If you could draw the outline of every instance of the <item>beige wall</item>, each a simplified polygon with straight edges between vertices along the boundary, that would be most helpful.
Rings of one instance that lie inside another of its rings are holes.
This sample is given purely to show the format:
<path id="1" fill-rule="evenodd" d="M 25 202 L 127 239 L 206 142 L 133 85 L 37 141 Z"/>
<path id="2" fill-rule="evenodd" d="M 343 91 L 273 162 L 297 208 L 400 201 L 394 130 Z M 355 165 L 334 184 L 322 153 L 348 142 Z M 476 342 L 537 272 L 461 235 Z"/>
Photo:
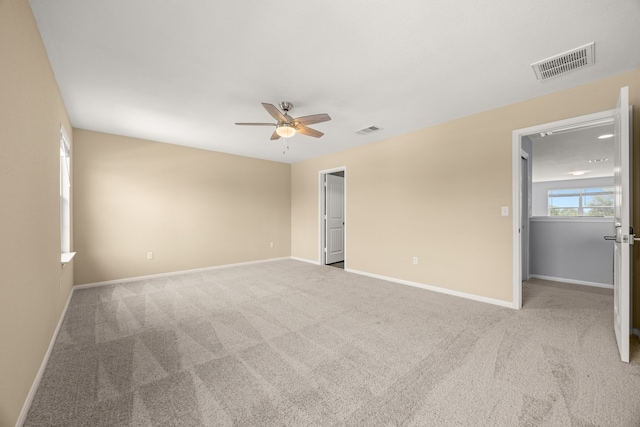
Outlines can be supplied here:
<path id="1" fill-rule="evenodd" d="M 614 108 L 620 87 L 629 85 L 631 102 L 640 108 L 640 70 L 468 117 L 320 158 L 292 165 L 292 256 L 319 262 L 318 241 L 318 171 L 345 165 L 347 169 L 347 231 L 346 264 L 347 268 L 473 294 L 508 302 L 512 302 L 512 217 L 501 217 L 501 206 L 512 208 L 512 130 Z M 635 325 L 640 328 L 640 286 L 636 286 Z M 635 222 L 640 228 L 640 197 L 635 197 Z M 640 166 L 640 149 L 635 149 L 636 171 L 634 181 L 638 182 Z M 637 107 L 635 117 L 635 141 L 637 146 L 640 125 Z M 419 256 L 419 265 L 412 265 L 412 256 Z"/>
<path id="2" fill-rule="evenodd" d="M 0 0 L 0 146 L 2 151 L 0 161 L 0 426 L 11 426 L 15 423 L 48 347 L 59 318 L 70 293 L 73 280 L 73 268 L 70 264 L 62 271 L 60 260 L 59 145 L 61 123 L 71 134 L 71 127 L 43 45 L 27 0 Z"/>
<path id="3" fill-rule="evenodd" d="M 290 256 L 290 165 L 84 130 L 75 129 L 74 134 L 74 222 L 76 258 L 75 263 L 75 283 L 80 284 L 258 260 Z M 154 260 L 147 260 L 147 252 L 153 252 Z"/>

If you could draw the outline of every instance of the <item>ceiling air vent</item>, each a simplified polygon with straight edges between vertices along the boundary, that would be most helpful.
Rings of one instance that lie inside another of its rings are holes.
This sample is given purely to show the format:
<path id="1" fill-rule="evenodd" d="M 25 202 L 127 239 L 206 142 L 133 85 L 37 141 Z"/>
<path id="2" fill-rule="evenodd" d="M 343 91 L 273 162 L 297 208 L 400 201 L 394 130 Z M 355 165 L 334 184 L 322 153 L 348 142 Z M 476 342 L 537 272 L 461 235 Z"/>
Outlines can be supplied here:
<path id="1" fill-rule="evenodd" d="M 368 134 L 381 130 L 381 128 L 374 126 L 369 126 L 369 127 L 362 129 L 356 132 L 357 134 L 364 135 Z"/>
<path id="2" fill-rule="evenodd" d="M 595 64 L 595 47 L 594 42 L 580 47 L 541 61 L 531 64 L 538 80 L 543 81 L 569 72 L 578 69 Z"/>

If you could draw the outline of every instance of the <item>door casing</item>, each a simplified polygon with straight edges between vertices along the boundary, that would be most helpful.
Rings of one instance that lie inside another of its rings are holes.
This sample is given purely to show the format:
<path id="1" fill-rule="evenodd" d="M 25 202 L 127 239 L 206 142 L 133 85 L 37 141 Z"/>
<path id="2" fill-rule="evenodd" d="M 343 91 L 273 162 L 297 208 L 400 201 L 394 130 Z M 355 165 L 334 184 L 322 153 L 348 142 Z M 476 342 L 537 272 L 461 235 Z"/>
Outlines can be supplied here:
<path id="1" fill-rule="evenodd" d="M 521 182 L 521 214 L 522 220 L 520 229 L 521 231 L 521 249 L 522 253 L 521 257 L 522 265 L 522 280 L 529 280 L 529 256 L 530 223 L 529 219 L 530 215 L 529 208 L 530 204 L 529 201 L 531 197 L 529 193 L 530 183 L 531 178 L 529 170 L 529 161 L 530 161 L 528 153 L 523 150 L 521 153 L 521 161 L 520 163 L 522 167 Z"/>

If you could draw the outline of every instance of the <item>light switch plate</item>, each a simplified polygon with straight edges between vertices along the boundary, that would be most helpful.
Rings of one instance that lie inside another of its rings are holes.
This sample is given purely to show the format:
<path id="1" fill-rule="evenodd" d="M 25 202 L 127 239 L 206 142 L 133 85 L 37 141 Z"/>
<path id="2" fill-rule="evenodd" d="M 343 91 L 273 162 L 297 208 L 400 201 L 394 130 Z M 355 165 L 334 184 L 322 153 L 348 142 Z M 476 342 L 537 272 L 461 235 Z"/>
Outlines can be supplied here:
<path id="1" fill-rule="evenodd" d="M 501 215 L 504 216 L 508 216 L 509 214 L 509 210 L 508 206 L 502 206 L 501 211 Z"/>

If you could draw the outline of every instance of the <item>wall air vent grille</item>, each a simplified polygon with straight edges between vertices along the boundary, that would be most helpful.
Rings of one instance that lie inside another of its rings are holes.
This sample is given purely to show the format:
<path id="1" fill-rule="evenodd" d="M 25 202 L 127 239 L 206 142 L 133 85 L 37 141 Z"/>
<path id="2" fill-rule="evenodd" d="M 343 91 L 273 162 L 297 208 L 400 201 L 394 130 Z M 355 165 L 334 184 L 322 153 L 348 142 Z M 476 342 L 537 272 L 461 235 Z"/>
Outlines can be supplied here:
<path id="1" fill-rule="evenodd" d="M 531 64 L 538 80 L 539 81 L 544 81 L 593 64 L 595 63 L 595 44 L 591 43 L 575 49 L 535 63 Z"/>
<path id="2" fill-rule="evenodd" d="M 356 132 L 357 134 L 364 135 L 369 134 L 380 130 L 382 129 L 376 126 L 369 126 L 369 127 L 362 129 Z"/>

